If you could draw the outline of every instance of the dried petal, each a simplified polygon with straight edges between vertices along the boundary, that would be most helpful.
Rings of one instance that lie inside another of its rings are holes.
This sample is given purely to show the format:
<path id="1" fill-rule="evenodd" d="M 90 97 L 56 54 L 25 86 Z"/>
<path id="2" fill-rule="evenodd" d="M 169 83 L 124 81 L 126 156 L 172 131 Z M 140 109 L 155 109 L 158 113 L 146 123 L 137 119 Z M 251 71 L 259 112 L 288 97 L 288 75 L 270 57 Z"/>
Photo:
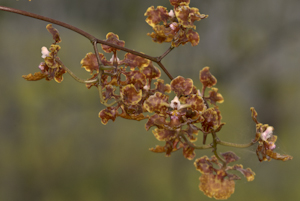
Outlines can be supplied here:
<path id="1" fill-rule="evenodd" d="M 108 119 L 109 120 L 115 121 L 116 117 L 116 108 L 114 107 L 108 107 L 104 109 L 99 112 L 99 118 L 101 118 L 101 120 L 102 124 L 106 125 L 108 123 Z"/>
<path id="2" fill-rule="evenodd" d="M 239 161 L 239 157 L 233 152 L 229 151 L 230 152 L 221 153 L 221 154 L 225 160 L 227 164 L 233 162 L 237 161 L 238 159 Z"/>
<path id="3" fill-rule="evenodd" d="M 194 164 L 197 170 L 201 172 L 203 174 L 207 174 L 207 173 L 211 174 L 216 170 L 213 168 L 213 164 L 212 164 L 210 159 L 206 156 L 204 156 L 195 160 Z"/>
<path id="4" fill-rule="evenodd" d="M 35 81 L 40 80 L 46 77 L 47 75 L 48 74 L 44 74 L 40 72 L 36 72 L 36 74 L 35 72 L 33 76 L 31 73 L 27 75 L 22 75 L 22 79 L 23 78 L 28 81 Z"/>
<path id="5" fill-rule="evenodd" d="M 52 27 L 52 24 L 48 24 L 46 27 L 46 29 L 47 29 L 49 33 L 51 33 L 55 42 L 56 43 L 60 43 L 61 41 L 58 30 Z"/>
<path id="6" fill-rule="evenodd" d="M 156 153 L 162 153 L 166 152 L 165 147 L 166 146 L 162 146 L 156 145 L 156 147 L 154 148 L 150 148 L 149 150 Z"/>
<path id="7" fill-rule="evenodd" d="M 247 181 L 253 181 L 254 179 L 255 174 L 250 168 L 244 169 L 243 170 L 243 165 L 237 164 L 235 165 L 231 168 L 240 172 L 246 177 Z"/>
<path id="8" fill-rule="evenodd" d="M 273 159 L 285 161 L 294 159 L 293 158 L 293 157 L 289 155 L 281 154 L 271 151 L 273 150 L 268 149 L 267 151 L 266 149 L 266 155 Z"/>
<path id="9" fill-rule="evenodd" d="M 251 114 L 253 121 L 257 124 L 259 124 L 258 120 L 257 122 L 257 117 L 258 115 L 255 109 L 253 108 L 255 107 L 251 107 L 250 110 L 251 110 Z"/>

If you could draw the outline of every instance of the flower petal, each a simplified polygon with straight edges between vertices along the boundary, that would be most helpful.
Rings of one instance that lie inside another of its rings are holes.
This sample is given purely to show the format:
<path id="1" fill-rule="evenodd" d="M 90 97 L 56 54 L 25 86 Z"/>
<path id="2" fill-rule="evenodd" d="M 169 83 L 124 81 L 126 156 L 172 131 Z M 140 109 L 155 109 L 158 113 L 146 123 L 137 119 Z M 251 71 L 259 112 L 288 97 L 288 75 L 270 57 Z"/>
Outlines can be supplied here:
<path id="1" fill-rule="evenodd" d="M 165 26 L 166 25 L 168 20 L 171 19 L 167 10 L 168 9 L 162 6 L 157 6 L 156 10 L 155 8 L 154 10 L 154 6 L 150 6 L 152 7 L 149 7 L 144 15 L 147 16 L 146 21 L 149 25 L 153 27 L 161 22 L 163 22 Z"/>
<path id="2" fill-rule="evenodd" d="M 47 29 L 49 33 L 51 33 L 55 42 L 55 43 L 59 43 L 61 42 L 61 38 L 60 38 L 58 30 L 52 27 L 52 24 L 48 24 L 46 27 L 46 29 Z"/>
<path id="3" fill-rule="evenodd" d="M 221 154 L 225 160 L 227 164 L 228 163 L 234 162 L 238 160 L 239 160 L 239 158 L 234 152 L 230 151 L 222 153 Z"/>
<path id="4" fill-rule="evenodd" d="M 47 75 L 48 74 L 44 74 L 40 72 L 36 72 L 36 74 L 35 72 L 33 76 L 31 73 L 27 75 L 22 75 L 22 79 L 23 78 L 28 81 L 35 81 L 40 80 L 46 77 Z"/>
<path id="5" fill-rule="evenodd" d="M 127 105 L 133 105 L 138 104 L 138 103 L 142 98 L 142 90 L 137 91 L 133 84 L 129 84 L 129 85 L 124 86 L 121 91 L 121 93 L 122 101 Z"/>
<path id="6" fill-rule="evenodd" d="M 193 80 L 192 80 L 189 78 L 186 79 L 181 76 L 179 76 L 177 77 L 171 81 L 170 86 L 171 84 L 171 90 L 175 92 L 178 97 L 180 97 L 182 95 L 188 95 L 192 92 L 193 86 Z"/>
<path id="7" fill-rule="evenodd" d="M 199 79 L 200 77 L 200 80 L 204 87 L 210 87 L 214 86 L 217 82 L 217 79 L 210 73 L 209 68 L 210 67 L 204 67 L 200 72 Z"/>
<path id="8" fill-rule="evenodd" d="M 114 107 L 108 107 L 104 109 L 99 112 L 99 118 L 101 118 L 101 120 L 102 124 L 106 125 L 108 123 L 108 119 L 109 120 L 115 121 L 116 117 L 116 108 Z"/>
<path id="9" fill-rule="evenodd" d="M 228 199 L 234 192 L 235 187 L 235 183 L 233 180 L 223 179 L 219 179 L 216 175 L 210 174 L 204 174 L 198 179 L 200 180 L 199 189 L 207 196 L 211 198 L 212 197 L 214 197 L 216 199 Z"/>
<path id="10" fill-rule="evenodd" d="M 169 105 L 167 101 L 168 101 L 168 96 L 163 94 L 159 92 L 157 92 L 153 95 L 149 96 L 149 98 L 144 102 L 144 106 L 147 111 L 150 112 L 157 112 L 162 113 L 167 110 L 167 108 Z"/>
<path id="11" fill-rule="evenodd" d="M 125 45 L 125 41 L 121 40 L 119 40 L 119 36 L 118 35 L 111 32 L 110 32 L 106 35 L 106 39 L 105 41 L 116 45 L 124 47 Z M 107 45 L 103 45 L 103 43 L 101 46 L 104 52 L 105 51 L 106 53 L 115 52 L 120 49 L 117 49 L 115 48 Z"/>
<path id="12" fill-rule="evenodd" d="M 135 67 L 138 67 L 140 70 L 140 68 L 148 66 L 150 64 L 150 60 L 143 58 L 139 56 L 134 55 L 130 53 L 126 53 L 123 60 L 120 61 L 120 65 L 125 65 L 131 68 L 131 70 L 134 70 Z"/>

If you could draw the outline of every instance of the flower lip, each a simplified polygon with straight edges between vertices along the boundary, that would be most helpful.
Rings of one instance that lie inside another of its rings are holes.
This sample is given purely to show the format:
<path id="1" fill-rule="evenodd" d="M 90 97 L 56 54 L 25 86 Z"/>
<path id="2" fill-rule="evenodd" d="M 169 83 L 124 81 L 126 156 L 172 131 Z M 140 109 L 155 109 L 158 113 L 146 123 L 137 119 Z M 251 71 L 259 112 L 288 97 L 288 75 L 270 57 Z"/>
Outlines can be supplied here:
<path id="1" fill-rule="evenodd" d="M 181 108 L 181 104 L 177 96 L 175 96 L 173 100 L 171 102 L 170 107 L 175 110 L 177 110 Z"/>
<path id="2" fill-rule="evenodd" d="M 273 134 L 273 132 L 274 128 L 272 126 L 268 126 L 266 130 L 261 134 L 261 138 L 263 141 L 267 141 Z"/>
<path id="3" fill-rule="evenodd" d="M 49 51 L 44 45 L 41 49 L 42 56 L 40 56 L 44 59 L 49 56 Z"/>
<path id="4" fill-rule="evenodd" d="M 168 13 L 169 16 L 173 18 L 174 17 L 175 17 L 174 11 L 173 10 L 169 10 L 171 11 Z"/>

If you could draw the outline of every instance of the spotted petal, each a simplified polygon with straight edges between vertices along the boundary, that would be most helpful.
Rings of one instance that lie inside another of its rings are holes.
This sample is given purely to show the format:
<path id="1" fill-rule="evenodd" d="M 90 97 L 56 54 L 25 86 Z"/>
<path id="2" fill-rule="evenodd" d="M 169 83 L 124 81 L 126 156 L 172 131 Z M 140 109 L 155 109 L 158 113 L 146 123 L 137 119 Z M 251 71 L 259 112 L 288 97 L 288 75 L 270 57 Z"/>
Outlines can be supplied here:
<path id="1" fill-rule="evenodd" d="M 161 22 L 163 22 L 165 26 L 166 25 L 168 20 L 171 19 L 171 18 L 168 13 L 167 8 L 166 8 L 162 6 L 157 6 L 156 10 L 153 5 L 152 7 L 149 7 L 144 15 L 147 16 L 146 21 L 149 25 L 153 27 Z"/>
<path id="2" fill-rule="evenodd" d="M 116 108 L 112 107 L 107 107 L 109 108 L 106 108 L 100 111 L 99 114 L 99 118 L 101 118 L 101 120 L 102 124 L 106 125 L 108 123 L 108 119 L 109 120 L 115 121 L 116 117 Z"/>
<path id="3" fill-rule="evenodd" d="M 189 78 L 186 79 L 181 76 L 179 76 L 177 77 L 171 81 L 170 86 L 171 84 L 171 90 L 175 92 L 178 97 L 180 97 L 182 95 L 188 95 L 192 92 L 193 86 L 193 80 L 192 80 Z"/>
<path id="4" fill-rule="evenodd" d="M 124 47 L 125 45 L 125 41 L 121 40 L 119 40 L 119 36 L 118 35 L 111 32 L 110 32 L 106 35 L 106 39 L 105 41 L 119 46 Z M 106 53 L 115 52 L 120 49 L 116 49 L 116 48 L 106 45 L 103 45 L 103 43 L 101 46 L 104 52 L 105 51 Z"/>
<path id="5" fill-rule="evenodd" d="M 204 87 L 210 87 L 214 86 L 217 82 L 217 79 L 210 73 L 209 68 L 210 67 L 204 67 L 200 72 L 199 79 L 200 77 L 200 80 Z"/>
<path id="6" fill-rule="evenodd" d="M 58 30 L 52 27 L 52 24 L 48 24 L 46 27 L 46 28 L 48 31 L 48 32 L 52 34 L 53 38 L 53 40 L 56 42 L 54 43 L 59 43 L 61 42 L 61 38 L 60 38 Z"/>
<path id="7" fill-rule="evenodd" d="M 148 66 L 150 62 L 150 60 L 135 55 L 130 53 L 126 53 L 123 60 L 120 61 L 120 65 L 125 65 L 131 68 L 131 70 L 134 70 L 135 67 L 138 67 L 140 70 L 140 68 Z"/>
<path id="8" fill-rule="evenodd" d="M 122 88 L 121 92 L 122 100 L 126 105 L 134 105 L 138 103 L 142 98 L 142 90 L 137 91 L 133 84 L 129 84 Z"/>
<path id="9" fill-rule="evenodd" d="M 154 93 L 156 94 L 150 96 L 144 103 L 144 106 L 148 112 L 156 112 L 161 113 L 166 110 L 169 105 L 167 101 L 168 101 L 168 96 L 163 94 L 159 92 Z"/>

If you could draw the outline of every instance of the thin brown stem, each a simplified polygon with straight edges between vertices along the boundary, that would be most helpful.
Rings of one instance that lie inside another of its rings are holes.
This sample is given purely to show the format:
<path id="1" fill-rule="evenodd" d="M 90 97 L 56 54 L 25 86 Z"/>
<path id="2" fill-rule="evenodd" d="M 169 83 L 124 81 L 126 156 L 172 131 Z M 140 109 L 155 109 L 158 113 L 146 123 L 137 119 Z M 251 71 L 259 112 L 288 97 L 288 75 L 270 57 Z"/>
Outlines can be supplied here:
<path id="1" fill-rule="evenodd" d="M 173 50 L 175 48 L 172 46 L 170 46 L 162 55 L 157 58 L 158 63 L 159 62 Z"/>
<path id="2" fill-rule="evenodd" d="M 63 22 L 50 18 L 36 14 L 25 11 L 12 8 L 1 6 L 0 5 L 0 10 L 6 11 L 10 12 L 15 13 L 29 17 L 30 17 L 44 21 L 59 25 L 60 26 L 64 27 L 78 33 L 87 38 L 90 40 L 96 39 L 95 38 L 95 37 L 88 33 L 78 28 Z"/>
<path id="3" fill-rule="evenodd" d="M 222 141 L 221 140 L 216 143 L 222 145 L 227 146 L 239 148 L 246 148 L 251 146 L 255 144 L 256 142 L 253 141 L 249 143 L 245 144 L 240 144 L 228 142 Z"/>
<path id="4" fill-rule="evenodd" d="M 209 149 L 213 147 L 210 145 L 196 146 L 187 139 L 184 134 L 179 134 L 180 138 L 181 136 L 183 140 L 191 147 L 195 149 Z"/>
<path id="5" fill-rule="evenodd" d="M 94 44 L 94 42 L 110 46 L 123 51 L 128 52 L 135 55 L 148 59 L 158 64 L 171 80 L 173 79 L 173 78 L 166 68 L 162 65 L 159 59 L 157 59 L 161 57 L 154 57 L 135 51 L 118 45 L 110 43 L 106 41 L 98 39 L 92 35 L 78 28 L 63 22 L 39 15 L 25 11 L 7 7 L 3 6 L 0 6 L 0 10 L 6 11 L 26 16 L 52 23 L 64 27 L 73 31 L 80 34 L 88 39 Z"/>
<path id="6" fill-rule="evenodd" d="M 157 62 L 157 63 L 160 67 L 170 79 L 171 80 L 175 79 L 173 77 L 164 66 L 161 62 Z"/>
<path id="7" fill-rule="evenodd" d="M 72 71 L 65 66 L 59 58 L 55 58 L 56 61 L 61 65 L 63 69 L 67 71 L 68 74 L 78 82 L 86 84 L 89 84 L 98 82 L 98 79 L 86 80 L 81 79 L 76 76 Z"/>
<path id="8" fill-rule="evenodd" d="M 210 133 L 212 133 L 213 141 L 213 151 L 214 155 L 218 158 L 218 160 L 222 162 L 224 168 L 225 166 L 226 168 L 226 161 L 225 161 L 218 155 L 217 150 L 217 146 L 219 139 L 216 134 L 214 130 Z"/>

